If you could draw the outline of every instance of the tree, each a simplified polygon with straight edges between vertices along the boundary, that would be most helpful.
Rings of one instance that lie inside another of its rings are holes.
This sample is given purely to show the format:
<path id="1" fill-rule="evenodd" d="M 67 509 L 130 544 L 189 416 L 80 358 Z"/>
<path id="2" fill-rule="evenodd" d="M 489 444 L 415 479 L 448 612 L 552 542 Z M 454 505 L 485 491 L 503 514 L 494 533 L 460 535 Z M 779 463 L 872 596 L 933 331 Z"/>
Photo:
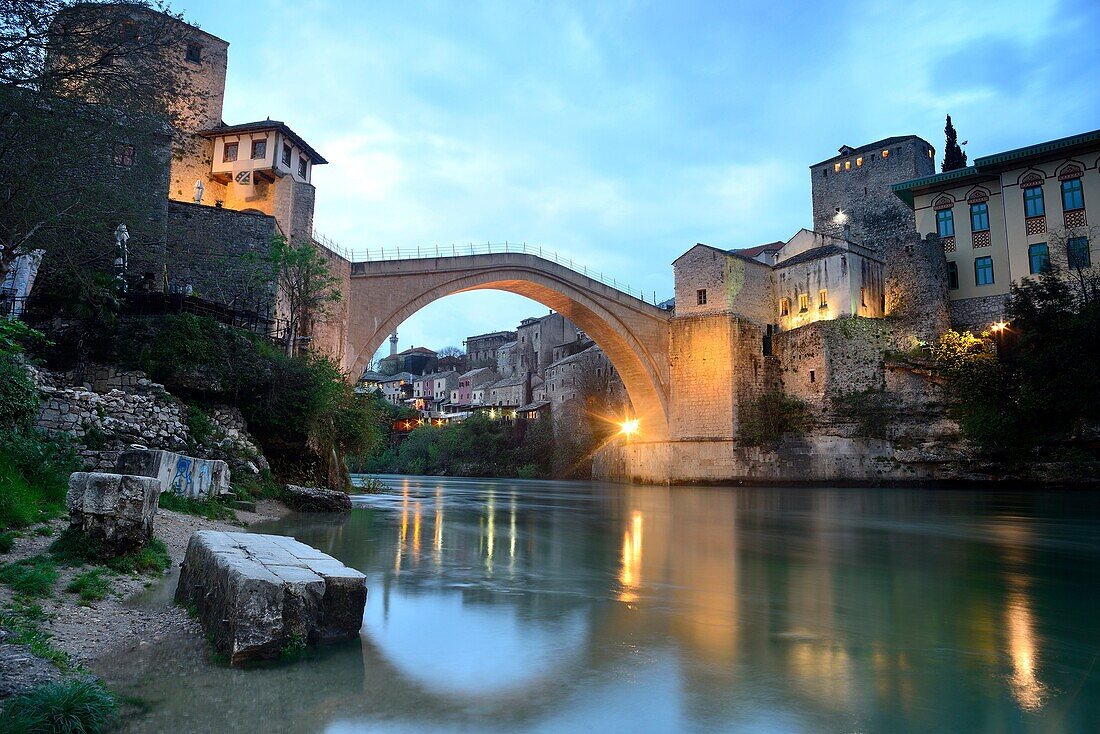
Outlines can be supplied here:
<path id="1" fill-rule="evenodd" d="M 327 259 L 310 242 L 295 247 L 280 235 L 275 237 L 268 258 L 275 275 L 280 300 L 285 308 L 288 323 L 285 334 L 285 349 L 287 356 L 294 356 L 302 327 L 306 320 L 320 320 L 329 315 L 333 306 L 341 300 L 341 294 L 337 287 L 338 279 L 330 273 Z"/>
<path id="2" fill-rule="evenodd" d="M 967 164 L 967 156 L 962 150 L 957 141 L 957 133 L 952 123 L 950 115 L 947 115 L 945 130 L 946 139 L 944 159 L 942 165 L 942 171 L 945 172 L 958 169 L 965 168 Z"/>
<path id="3" fill-rule="evenodd" d="M 456 346 L 445 346 L 437 352 L 438 357 L 461 357 L 465 356 L 465 352 L 460 348 Z"/>
<path id="4" fill-rule="evenodd" d="M 113 256 L 112 232 L 121 220 L 133 225 L 151 216 L 145 197 L 163 198 L 162 184 L 174 128 L 201 94 L 187 83 L 190 72 L 184 64 L 171 63 L 168 54 L 180 51 L 185 26 L 161 4 L 140 0 L 92 4 L 73 0 L 1 0 L 0 5 L 0 281 L 17 255 L 39 249 L 47 251 L 47 265 L 78 273 L 84 268 L 108 266 Z M 160 244 L 157 237 L 142 235 L 131 241 L 131 253 L 138 259 Z"/>

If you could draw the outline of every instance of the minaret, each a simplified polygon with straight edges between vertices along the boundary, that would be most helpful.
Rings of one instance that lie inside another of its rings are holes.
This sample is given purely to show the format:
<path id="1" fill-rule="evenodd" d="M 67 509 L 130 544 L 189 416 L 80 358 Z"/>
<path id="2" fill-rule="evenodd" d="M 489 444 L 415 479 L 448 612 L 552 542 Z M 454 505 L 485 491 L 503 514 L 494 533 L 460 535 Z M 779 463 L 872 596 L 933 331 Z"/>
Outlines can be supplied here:
<path id="1" fill-rule="evenodd" d="M 396 331 L 391 334 L 389 339 L 390 345 L 390 356 L 396 356 L 398 352 L 397 345 L 398 347 L 398 336 Z"/>

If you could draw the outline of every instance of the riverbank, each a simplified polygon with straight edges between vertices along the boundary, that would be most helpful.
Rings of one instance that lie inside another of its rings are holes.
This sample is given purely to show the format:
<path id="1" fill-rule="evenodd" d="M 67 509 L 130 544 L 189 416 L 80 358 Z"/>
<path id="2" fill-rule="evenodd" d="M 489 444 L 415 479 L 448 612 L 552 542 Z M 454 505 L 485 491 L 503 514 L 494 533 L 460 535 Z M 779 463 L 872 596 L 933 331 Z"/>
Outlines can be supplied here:
<path id="1" fill-rule="evenodd" d="M 136 573 L 103 573 L 108 585 L 101 601 L 90 600 L 67 590 L 76 578 L 90 570 L 89 566 L 59 567 L 52 592 L 34 600 L 34 606 L 29 608 L 26 599 L 20 599 L 9 585 L 0 585 L 0 609 L 17 610 L 14 614 L 38 619 L 37 628 L 48 637 L 48 645 L 70 673 L 88 667 L 99 657 L 118 654 L 177 635 L 202 637 L 201 627 L 184 609 L 174 605 L 141 605 L 133 603 L 134 598 L 159 581 L 162 576 Z M 273 500 L 259 500 L 255 512 L 236 511 L 236 521 L 214 520 L 164 509 L 157 510 L 154 528 L 155 537 L 165 544 L 170 561 L 167 574 L 173 574 L 181 562 L 191 533 L 205 529 L 235 530 L 260 522 L 278 519 L 289 513 L 287 506 Z M 9 695 L 29 687 L 67 676 L 65 671 L 27 646 L 0 637 L 0 680 L 4 681 L 0 695 Z M 68 525 L 67 518 L 59 518 L 32 529 L 15 539 L 9 552 L 0 558 L 6 565 L 46 554 L 52 542 Z"/>

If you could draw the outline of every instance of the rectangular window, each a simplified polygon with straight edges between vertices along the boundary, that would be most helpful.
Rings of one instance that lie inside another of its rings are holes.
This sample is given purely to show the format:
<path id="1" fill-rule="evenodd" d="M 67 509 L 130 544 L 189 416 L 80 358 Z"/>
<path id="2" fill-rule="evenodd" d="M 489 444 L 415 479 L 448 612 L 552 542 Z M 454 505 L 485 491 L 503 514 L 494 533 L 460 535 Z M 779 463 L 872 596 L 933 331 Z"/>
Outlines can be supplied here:
<path id="1" fill-rule="evenodd" d="M 1050 267 L 1049 251 L 1047 243 L 1038 243 L 1030 245 L 1028 249 L 1030 269 L 1030 274 L 1038 274 L 1047 271 Z"/>
<path id="2" fill-rule="evenodd" d="M 1088 237 L 1077 237 L 1068 239 L 1067 247 L 1069 268 L 1077 270 L 1087 268 L 1091 266 L 1091 255 Z"/>
<path id="3" fill-rule="evenodd" d="M 780 316 L 783 317 L 789 316 L 790 308 L 790 302 L 788 298 L 783 298 L 780 302 Z"/>
<path id="4" fill-rule="evenodd" d="M 808 311 L 808 294 L 804 293 L 799 295 L 799 307 L 800 313 L 804 313 Z"/>
<path id="5" fill-rule="evenodd" d="M 816 375 L 815 370 L 811 369 L 809 372 L 810 382 L 815 384 L 816 380 Z"/>
<path id="6" fill-rule="evenodd" d="M 237 160 L 238 152 L 238 142 L 227 142 L 224 144 L 223 155 L 223 162 L 233 162 Z"/>
<path id="7" fill-rule="evenodd" d="M 292 153 L 292 146 L 288 143 L 284 143 L 282 147 L 282 163 L 288 167 L 291 165 Z"/>
<path id="8" fill-rule="evenodd" d="M 707 305 L 707 293 L 706 289 L 698 289 L 697 292 L 697 305 Z"/>
<path id="9" fill-rule="evenodd" d="M 264 139 L 252 140 L 251 145 L 251 158 L 254 160 L 261 160 L 266 158 L 266 145 L 267 141 L 265 137 Z"/>
<path id="10" fill-rule="evenodd" d="M 861 157 L 857 157 L 856 159 L 856 163 L 857 167 L 861 167 L 863 163 L 863 158 Z"/>
<path id="11" fill-rule="evenodd" d="M 305 179 L 307 172 L 307 159 L 304 157 L 300 157 L 298 165 L 298 174 L 300 178 Z"/>
<path id="12" fill-rule="evenodd" d="M 841 164 L 840 163 L 836 163 L 835 165 L 834 163 L 834 172 L 840 173 Z"/>
<path id="13" fill-rule="evenodd" d="M 819 309 L 824 309 L 828 308 L 828 297 L 827 290 L 824 289 L 819 291 Z"/>
<path id="14" fill-rule="evenodd" d="M 851 170 L 851 162 L 852 161 L 848 160 L 844 162 L 844 167 L 846 171 Z"/>
<path id="15" fill-rule="evenodd" d="M 975 272 L 975 282 L 977 286 L 982 286 L 994 284 L 994 274 L 992 256 L 977 257 L 974 264 Z"/>
<path id="16" fill-rule="evenodd" d="M 954 236 L 953 214 L 953 210 L 949 209 L 937 211 L 936 218 L 938 235 L 942 238 L 950 237 Z"/>
<path id="17" fill-rule="evenodd" d="M 959 288 L 959 282 L 958 267 L 956 262 L 950 261 L 947 265 L 948 284 L 949 288 L 953 290 Z"/>
<path id="18" fill-rule="evenodd" d="M 134 153 L 134 146 L 126 144 L 117 144 L 114 149 L 112 157 L 114 164 L 118 166 L 130 167 L 133 163 Z"/>
<path id="19" fill-rule="evenodd" d="M 1045 209 L 1043 193 L 1043 189 L 1040 185 L 1024 189 L 1025 217 L 1029 217 L 1045 216 Z"/>
<path id="20" fill-rule="evenodd" d="M 889 150 L 887 149 L 882 151 L 881 155 L 883 159 L 885 159 L 889 157 Z"/>
<path id="21" fill-rule="evenodd" d="M 1080 177 L 1063 181 L 1061 185 L 1062 189 L 1063 207 L 1065 211 L 1084 209 L 1082 183 Z"/>
<path id="22" fill-rule="evenodd" d="M 186 50 L 186 61 L 194 63 L 201 63 L 202 46 L 196 43 L 188 43 Z"/>
<path id="23" fill-rule="evenodd" d="M 976 232 L 989 230 L 989 220 L 987 203 L 982 202 L 973 204 L 970 206 L 972 231 Z"/>

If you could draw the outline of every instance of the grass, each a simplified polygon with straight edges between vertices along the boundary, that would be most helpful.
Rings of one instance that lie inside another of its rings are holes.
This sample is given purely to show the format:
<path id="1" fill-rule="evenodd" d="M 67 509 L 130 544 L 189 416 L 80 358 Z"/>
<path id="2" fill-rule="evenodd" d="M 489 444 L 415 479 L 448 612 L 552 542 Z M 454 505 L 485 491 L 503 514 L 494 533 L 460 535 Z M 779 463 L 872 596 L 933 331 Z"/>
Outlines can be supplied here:
<path id="1" fill-rule="evenodd" d="M 0 626 L 12 633 L 11 642 L 27 646 L 36 656 L 49 660 L 63 672 L 72 670 L 72 662 L 68 654 L 53 647 L 49 641 L 49 635 L 40 629 L 39 623 L 45 620 L 45 613 L 40 605 L 18 597 L 13 603 L 0 610 Z"/>
<path id="2" fill-rule="evenodd" d="M 78 468 L 73 452 L 64 440 L 52 438 L 38 431 L 21 432 L 0 432 L 0 529 L 25 527 L 51 518 L 63 513 L 69 473 Z"/>
<path id="3" fill-rule="evenodd" d="M 96 681 L 84 678 L 45 684 L 13 697 L 7 702 L 0 717 L 0 732 L 24 732 L 28 734 L 95 734 L 106 731 L 113 723 L 116 716 L 117 703 L 113 695 Z"/>
<path id="4" fill-rule="evenodd" d="M 0 552 L 5 554 L 11 551 L 14 544 L 14 541 L 17 536 L 16 532 L 4 532 L 0 534 Z"/>
<path id="5" fill-rule="evenodd" d="M 75 528 L 69 528 L 62 532 L 50 547 L 50 553 L 57 562 L 69 566 L 77 566 L 87 564 L 104 564 L 111 570 L 121 573 L 163 573 L 172 563 L 166 547 L 163 542 L 156 538 L 152 539 L 140 550 L 112 558 L 107 558 L 100 542 Z"/>
<path id="6" fill-rule="evenodd" d="M 54 585 L 57 581 L 59 574 L 52 560 L 46 556 L 39 555 L 0 566 L 0 581 L 10 587 L 16 592 L 25 596 L 33 598 L 48 597 L 52 595 Z"/>
<path id="7" fill-rule="evenodd" d="M 179 496 L 171 492 L 165 492 L 161 494 L 159 504 L 160 508 L 204 517 L 213 520 L 236 520 L 235 512 L 228 504 L 214 497 L 199 499 Z"/>
<path id="8" fill-rule="evenodd" d="M 110 591 L 110 581 L 105 575 L 105 569 L 97 568 L 78 574 L 66 588 L 67 592 L 79 594 L 82 603 L 87 604 L 105 599 Z"/>
<path id="9" fill-rule="evenodd" d="M 243 475 L 234 478 L 233 491 L 240 495 L 246 495 L 254 500 L 263 499 L 283 500 L 284 496 L 283 486 L 276 482 L 270 470 L 262 470 L 258 475 Z"/>
<path id="10" fill-rule="evenodd" d="M 287 661 L 296 660 L 304 656 L 307 647 L 305 638 L 301 635 L 292 635 L 280 651 L 279 656 L 281 660 Z"/>

